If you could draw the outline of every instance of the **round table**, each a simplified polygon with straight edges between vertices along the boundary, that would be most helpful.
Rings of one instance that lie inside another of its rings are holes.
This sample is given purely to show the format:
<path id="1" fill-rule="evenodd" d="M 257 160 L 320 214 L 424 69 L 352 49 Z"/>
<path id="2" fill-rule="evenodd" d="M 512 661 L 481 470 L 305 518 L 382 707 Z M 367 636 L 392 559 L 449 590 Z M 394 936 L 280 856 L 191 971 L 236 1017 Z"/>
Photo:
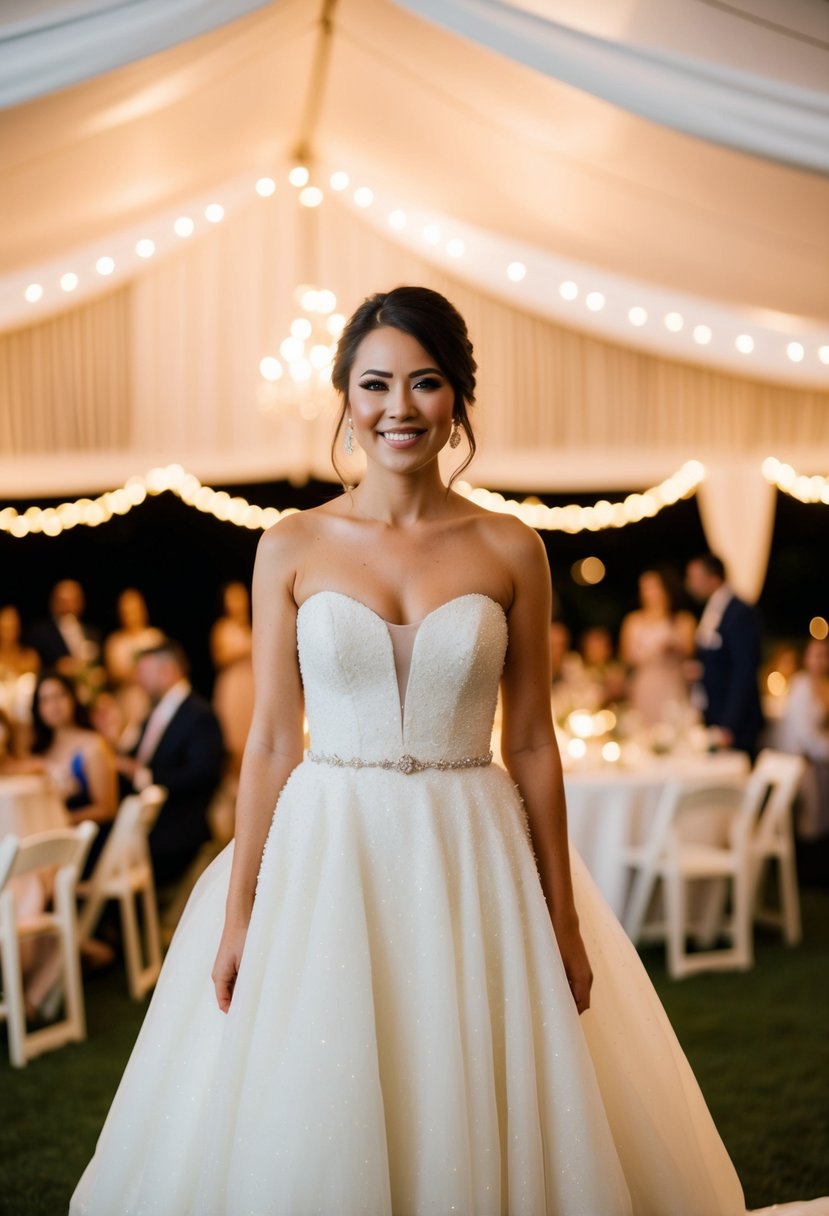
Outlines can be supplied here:
<path id="1" fill-rule="evenodd" d="M 11 834 L 21 837 L 68 826 L 69 819 L 65 806 L 56 789 L 47 776 L 36 774 L 0 776 L 0 837 Z"/>
<path id="2" fill-rule="evenodd" d="M 614 913 L 621 919 L 627 894 L 628 873 L 622 861 L 624 848 L 645 840 L 661 793 L 669 780 L 710 781 L 713 787 L 741 788 L 750 769 L 748 757 L 738 751 L 707 754 L 645 757 L 632 766 L 606 762 L 594 766 L 564 770 L 570 839 Z"/>

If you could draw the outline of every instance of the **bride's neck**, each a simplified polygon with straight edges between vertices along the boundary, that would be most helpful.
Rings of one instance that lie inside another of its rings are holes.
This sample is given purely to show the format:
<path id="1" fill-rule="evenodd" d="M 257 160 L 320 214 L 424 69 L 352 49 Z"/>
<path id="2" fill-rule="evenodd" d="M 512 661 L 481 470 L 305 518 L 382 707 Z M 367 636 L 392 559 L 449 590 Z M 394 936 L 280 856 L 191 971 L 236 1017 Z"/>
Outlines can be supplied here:
<path id="1" fill-rule="evenodd" d="M 447 489 L 441 478 L 436 461 L 425 468 L 410 474 L 401 474 L 369 465 L 359 486 L 353 491 L 352 500 L 359 513 L 393 526 L 405 526 L 414 524 L 423 519 L 445 512 L 447 500 Z"/>

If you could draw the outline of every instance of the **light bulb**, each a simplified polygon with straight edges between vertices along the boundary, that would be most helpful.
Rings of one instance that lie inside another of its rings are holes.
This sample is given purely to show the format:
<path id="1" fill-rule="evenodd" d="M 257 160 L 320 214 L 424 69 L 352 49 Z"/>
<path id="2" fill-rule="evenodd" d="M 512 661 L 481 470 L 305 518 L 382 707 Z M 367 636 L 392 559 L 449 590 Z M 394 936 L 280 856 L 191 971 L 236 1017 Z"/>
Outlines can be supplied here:
<path id="1" fill-rule="evenodd" d="M 340 192 L 346 189 L 349 183 L 349 178 L 347 173 L 343 171 L 336 171 L 330 176 L 329 183 L 333 191 Z"/>
<path id="2" fill-rule="evenodd" d="M 800 342 L 792 341 L 787 345 L 787 355 L 791 362 L 800 363 L 804 357 L 805 351 L 803 346 Z"/>
<path id="3" fill-rule="evenodd" d="M 507 277 L 513 282 L 520 282 L 526 277 L 526 267 L 521 261 L 514 261 L 509 264 L 507 268 Z"/>
<path id="4" fill-rule="evenodd" d="M 310 337 L 312 330 L 311 322 L 306 318 L 297 318 L 290 324 L 290 332 L 293 337 L 302 340 L 304 340 Z"/>
<path id="5" fill-rule="evenodd" d="M 182 216 L 175 221 L 174 230 L 179 237 L 186 238 L 192 235 L 195 226 L 193 221 L 190 217 Z"/>
<path id="6" fill-rule="evenodd" d="M 367 208 L 372 204 L 374 196 L 372 190 L 367 187 L 359 187 L 354 194 L 354 201 L 356 205 L 362 208 Z"/>
<path id="7" fill-rule="evenodd" d="M 209 223 L 218 223 L 223 219 L 225 214 L 223 206 L 217 203 L 211 203 L 206 208 L 204 214 Z"/>
<path id="8" fill-rule="evenodd" d="M 318 206 L 322 203 L 324 197 L 323 192 L 318 186 L 309 185 L 300 190 L 299 199 L 301 205 L 310 208 L 314 208 Z"/>
<path id="9" fill-rule="evenodd" d="M 275 382 L 281 378 L 283 374 L 283 369 L 281 363 L 275 357 L 267 356 L 260 361 L 260 372 L 263 378 L 271 382 Z"/>
<path id="10" fill-rule="evenodd" d="M 110 275 L 114 272 L 115 264 L 113 258 L 108 256 L 101 256 L 96 262 L 96 270 L 100 275 L 105 277 Z"/>
<path id="11" fill-rule="evenodd" d="M 294 337 L 289 337 L 284 339 L 280 345 L 280 352 L 285 359 L 291 364 L 302 357 L 304 352 L 304 343 L 301 339 Z"/>
<path id="12" fill-rule="evenodd" d="M 43 295 L 43 288 L 41 284 L 33 283 L 28 285 L 24 292 L 25 298 L 29 303 L 34 303 L 40 300 Z"/>
<path id="13" fill-rule="evenodd" d="M 628 317 L 632 325 L 639 327 L 643 326 L 647 321 L 647 312 L 642 306 L 633 306 L 628 313 Z"/>
<path id="14" fill-rule="evenodd" d="M 451 238 L 446 245 L 446 250 L 449 255 L 455 258 L 460 258 L 465 253 L 465 246 L 463 241 L 459 238 Z"/>
<path id="15" fill-rule="evenodd" d="M 388 215 L 388 225 L 395 230 L 401 231 L 406 227 L 407 219 L 405 212 L 397 208 Z"/>
<path id="16" fill-rule="evenodd" d="M 683 329 L 684 325 L 684 319 L 680 313 L 676 312 L 669 312 L 664 319 L 665 326 L 670 332 L 677 333 Z"/>
<path id="17" fill-rule="evenodd" d="M 593 291 L 588 294 L 585 301 L 587 308 L 596 312 L 601 311 L 605 305 L 605 297 L 601 292 Z"/>
<path id="18" fill-rule="evenodd" d="M 435 224 L 427 224 L 423 230 L 423 238 L 428 244 L 433 245 L 439 244 L 441 237 L 440 228 Z"/>
<path id="19" fill-rule="evenodd" d="M 694 327 L 693 336 L 696 343 L 702 345 L 706 345 L 711 342 L 712 332 L 710 327 L 704 324 L 700 324 Z"/>
<path id="20" fill-rule="evenodd" d="M 298 188 L 306 186 L 309 180 L 309 172 L 308 168 L 302 165 L 296 165 L 289 171 L 288 178 L 290 184 Z"/>
<path id="21" fill-rule="evenodd" d="M 336 296 L 330 289 L 322 289 L 316 293 L 316 310 L 325 315 L 331 313 L 336 307 Z"/>
<path id="22" fill-rule="evenodd" d="M 136 254 L 143 259 L 151 258 L 155 251 L 155 242 L 148 238 L 143 238 L 136 243 L 135 250 Z"/>
<path id="23" fill-rule="evenodd" d="M 563 299 L 571 301 L 577 298 L 578 294 L 578 288 L 575 282 L 569 280 L 562 283 L 559 289 L 559 293 Z"/>
<path id="24" fill-rule="evenodd" d="M 344 327 L 347 319 L 341 314 L 337 313 L 333 313 L 326 319 L 326 329 L 333 337 L 338 338 Z"/>
<path id="25" fill-rule="evenodd" d="M 265 176 L 257 180 L 255 187 L 257 194 L 264 198 L 273 195 L 276 189 L 276 183 L 272 178 Z"/>
<path id="26" fill-rule="evenodd" d="M 60 281 L 61 288 L 66 292 L 74 291 L 77 287 L 79 282 L 78 276 L 73 272 L 67 272 L 62 275 Z"/>
<path id="27" fill-rule="evenodd" d="M 744 354 L 750 354 L 754 349 L 754 340 L 750 334 L 740 334 L 735 340 L 735 345 L 738 351 Z"/>

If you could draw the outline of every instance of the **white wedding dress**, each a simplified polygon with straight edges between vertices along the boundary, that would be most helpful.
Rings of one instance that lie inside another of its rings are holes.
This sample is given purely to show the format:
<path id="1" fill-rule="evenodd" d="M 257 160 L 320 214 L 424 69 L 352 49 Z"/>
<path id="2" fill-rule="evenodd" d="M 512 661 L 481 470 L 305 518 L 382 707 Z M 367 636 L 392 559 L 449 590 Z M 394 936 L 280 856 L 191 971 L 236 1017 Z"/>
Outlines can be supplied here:
<path id="1" fill-rule="evenodd" d="M 222 927 L 232 845 L 206 871 L 189 901 L 95 1153 L 73 1197 L 70 1216 L 503 1216 L 743 1216 L 742 1189 L 687 1062 L 636 953 L 574 855 L 576 901 L 595 976 L 592 1010 L 578 1018 L 559 956 L 516 788 L 502 768 L 485 762 L 507 639 L 507 624 L 500 605 L 478 593 L 452 599 L 415 626 L 391 628 L 367 606 L 335 591 L 314 594 L 299 610 L 296 633 L 313 747 L 282 790 L 264 852 L 254 907 L 230 1012 L 218 1011 L 210 973 Z"/>

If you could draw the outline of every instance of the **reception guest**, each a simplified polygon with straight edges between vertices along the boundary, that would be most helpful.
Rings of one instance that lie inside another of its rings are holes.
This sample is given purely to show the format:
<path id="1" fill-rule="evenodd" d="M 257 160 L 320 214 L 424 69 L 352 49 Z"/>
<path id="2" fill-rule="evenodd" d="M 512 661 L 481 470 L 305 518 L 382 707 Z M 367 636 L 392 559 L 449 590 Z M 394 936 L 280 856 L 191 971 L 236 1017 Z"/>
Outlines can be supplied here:
<path id="1" fill-rule="evenodd" d="M 219 719 L 228 754 L 229 770 L 232 775 L 238 776 L 253 713 L 254 694 L 251 656 L 252 640 L 250 597 L 246 585 L 240 582 L 230 582 L 222 590 L 222 614 L 212 627 L 210 637 L 211 655 L 217 674 L 213 695 L 213 707 Z"/>
<path id="2" fill-rule="evenodd" d="M 646 727 L 666 721 L 688 702 L 688 686 L 684 674 L 684 664 L 694 654 L 696 625 L 693 616 L 680 606 L 681 584 L 677 575 L 668 571 L 646 570 L 639 578 L 639 608 L 623 618 L 620 639 L 620 656 L 630 670 L 629 700 Z"/>
<path id="3" fill-rule="evenodd" d="M 210 705 L 194 692 L 188 679 L 189 663 L 180 645 L 172 640 L 166 640 L 138 655 L 136 677 L 154 705 L 132 756 L 117 758 L 118 769 L 135 790 L 140 790 L 153 783 L 163 786 L 169 793 L 149 840 L 157 882 L 161 885 L 172 883 L 182 875 L 210 834 L 207 818 L 207 810 L 220 781 L 224 759 L 223 741 L 218 720 Z"/>
<path id="4" fill-rule="evenodd" d="M 75 680 L 100 664 L 100 631 L 84 623 L 85 598 L 83 590 L 76 580 L 66 579 L 58 582 L 52 590 L 49 603 L 49 616 L 33 625 L 29 634 L 30 643 L 38 653 L 44 667 L 52 668 Z"/>
<path id="5" fill-rule="evenodd" d="M 13 679 L 26 673 L 37 673 L 40 666 L 40 657 L 33 647 L 23 645 L 21 641 L 22 630 L 19 612 L 13 604 L 0 605 L 0 680 Z"/>
<path id="6" fill-rule="evenodd" d="M 715 729 L 712 733 L 716 745 L 746 751 L 753 756 L 762 721 L 758 681 L 761 645 L 761 631 L 759 615 L 755 609 L 736 596 L 726 581 L 725 567 L 721 559 L 711 552 L 693 559 L 687 566 L 686 585 L 691 596 L 704 607 L 696 633 L 697 656 L 701 669 L 699 708 L 703 711 L 706 725 Z"/>
<path id="7" fill-rule="evenodd" d="M 806 646 L 803 657 L 803 668 L 791 678 L 786 705 L 777 727 L 776 740 L 781 750 L 801 755 L 810 763 L 802 786 L 797 825 L 798 835 L 807 840 L 829 835 L 829 639 L 812 639 Z"/>

